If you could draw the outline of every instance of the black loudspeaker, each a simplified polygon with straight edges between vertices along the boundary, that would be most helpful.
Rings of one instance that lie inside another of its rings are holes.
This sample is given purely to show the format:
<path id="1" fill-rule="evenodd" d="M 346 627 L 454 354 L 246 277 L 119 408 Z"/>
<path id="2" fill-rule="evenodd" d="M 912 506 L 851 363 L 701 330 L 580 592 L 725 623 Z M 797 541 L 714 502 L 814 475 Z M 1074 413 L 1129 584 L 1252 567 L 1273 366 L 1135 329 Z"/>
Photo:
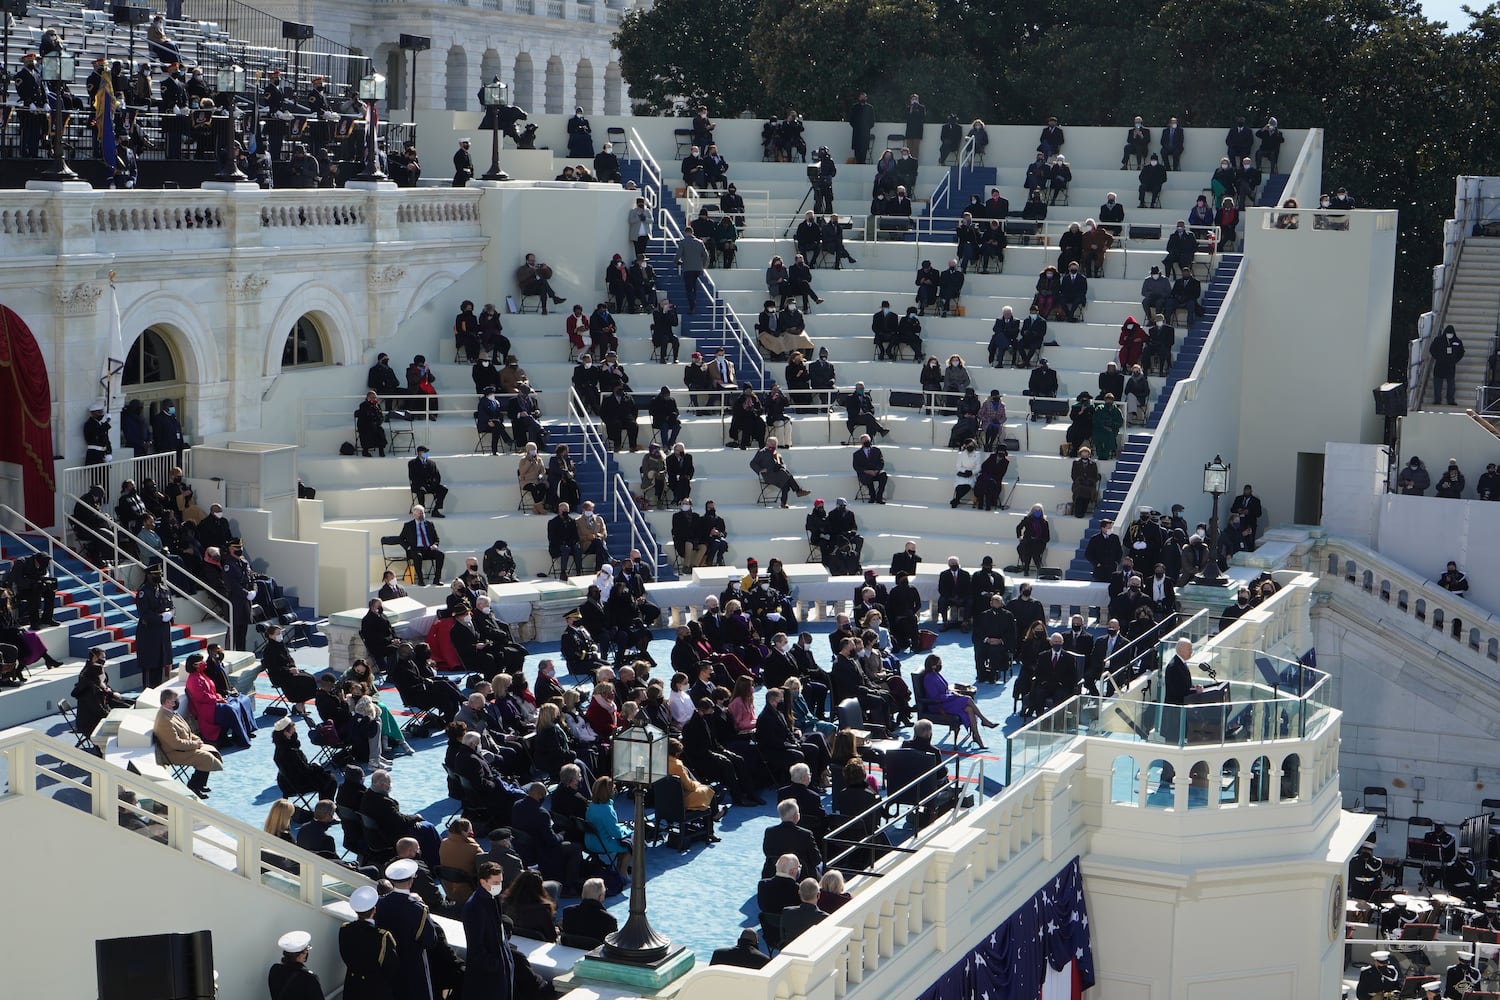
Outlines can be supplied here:
<path id="1" fill-rule="evenodd" d="M 1389 417 L 1398 417 L 1407 415 L 1407 395 L 1405 383 L 1387 382 L 1372 390 L 1377 415 Z"/>
<path id="2" fill-rule="evenodd" d="M 124 26 L 137 26 L 147 23 L 151 17 L 151 10 L 147 6 L 123 5 L 111 6 L 111 16 L 114 24 Z"/>
<path id="3" fill-rule="evenodd" d="M 312 39 L 314 35 L 314 26 L 310 24 L 301 24 L 296 22 L 284 21 L 282 25 L 282 39 L 297 41 L 307 41 Z"/>
<path id="4" fill-rule="evenodd" d="M 187 933 L 172 933 L 97 940 L 95 945 L 98 1000 L 212 1000 L 215 994 L 211 930 Z"/>
<path id="5" fill-rule="evenodd" d="M 28 0 L 0 0 L 0 13 L 5 13 L 17 18 L 22 18 L 27 16 L 28 10 Z"/>
<path id="6" fill-rule="evenodd" d="M 430 50 L 431 44 L 431 37 L 402 33 L 399 37 L 399 49 L 417 52 Z"/>

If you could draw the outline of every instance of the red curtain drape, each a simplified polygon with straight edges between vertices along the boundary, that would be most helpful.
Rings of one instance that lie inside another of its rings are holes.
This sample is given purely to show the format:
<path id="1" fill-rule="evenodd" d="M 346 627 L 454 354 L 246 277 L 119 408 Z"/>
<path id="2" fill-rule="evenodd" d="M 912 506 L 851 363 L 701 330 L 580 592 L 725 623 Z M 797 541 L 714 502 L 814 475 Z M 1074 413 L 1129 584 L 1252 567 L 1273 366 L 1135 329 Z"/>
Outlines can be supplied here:
<path id="1" fill-rule="evenodd" d="M 8 307 L 0 306 L 0 462 L 18 463 L 23 471 L 24 507 L 27 518 L 44 528 L 53 526 L 55 485 L 51 420 L 52 404 L 49 379 L 44 358 L 35 338 L 23 320 Z"/>

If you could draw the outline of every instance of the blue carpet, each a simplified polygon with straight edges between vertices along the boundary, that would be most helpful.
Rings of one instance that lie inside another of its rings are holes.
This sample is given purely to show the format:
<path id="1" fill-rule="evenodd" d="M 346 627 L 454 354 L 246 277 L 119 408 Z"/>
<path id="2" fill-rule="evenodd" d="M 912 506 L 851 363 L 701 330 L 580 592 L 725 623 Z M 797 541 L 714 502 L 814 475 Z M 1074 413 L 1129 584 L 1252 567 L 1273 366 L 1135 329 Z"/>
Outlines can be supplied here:
<path id="1" fill-rule="evenodd" d="M 765 807 L 733 807 L 717 829 L 724 841 L 712 846 L 697 842 L 684 854 L 663 845 L 647 849 L 650 920 L 657 931 L 692 949 L 705 962 L 712 949 L 733 943 L 741 927 L 756 926 L 755 892 L 762 862 L 761 833 L 775 822 L 775 806 L 769 799 Z M 267 728 L 250 748 L 226 751 L 224 771 L 214 775 L 208 805 L 259 829 L 272 802 L 278 798 L 269 728 L 276 716 L 262 716 L 258 721 Z M 392 769 L 394 795 L 405 812 L 419 812 L 442 830 L 444 821 L 456 812 L 459 805 L 449 797 L 441 764 L 445 739 L 440 734 L 414 742 L 415 756 L 398 757 Z M 974 683 L 973 649 L 968 636 L 956 630 L 942 635 L 933 651 L 943 657 L 945 674 L 951 682 Z M 980 692 L 979 705 L 989 718 L 1005 721 L 1003 732 L 1009 733 L 1021 723 L 1009 714 L 1013 703 L 1007 685 L 986 685 Z M 985 794 L 997 792 L 1004 767 L 1005 743 L 994 729 L 987 740 Z M 527 665 L 528 676 L 534 676 L 535 663 L 545 655 L 561 661 L 556 643 L 532 643 Z M 650 651 L 660 665 L 668 665 L 673 633 L 659 629 Z M 297 649 L 294 653 L 306 669 L 314 670 L 326 664 L 326 649 Z M 828 622 L 807 626 L 817 637 L 818 656 L 826 662 Z M 628 894 L 611 898 L 610 909 L 623 924 L 628 914 Z M 395 690 L 382 690 L 381 701 L 397 714 L 403 710 Z M 54 717 L 32 724 L 55 735 L 63 731 L 60 718 Z M 919 668 L 924 654 L 910 654 L 902 666 L 906 675 Z M 633 812 L 628 795 L 616 801 L 621 818 L 628 822 Z M 257 695 L 260 706 L 270 705 L 271 690 L 263 677 Z M 670 670 L 658 667 L 658 673 L 669 677 Z"/>

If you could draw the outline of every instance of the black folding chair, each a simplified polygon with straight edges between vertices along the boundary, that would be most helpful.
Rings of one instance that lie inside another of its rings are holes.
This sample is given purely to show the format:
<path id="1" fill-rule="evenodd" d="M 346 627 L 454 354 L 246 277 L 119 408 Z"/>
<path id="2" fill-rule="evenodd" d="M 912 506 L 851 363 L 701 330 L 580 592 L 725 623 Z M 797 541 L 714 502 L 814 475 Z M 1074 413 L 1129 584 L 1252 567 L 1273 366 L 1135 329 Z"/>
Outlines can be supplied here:
<path id="1" fill-rule="evenodd" d="M 668 845 L 684 853 L 693 839 L 708 839 L 711 833 L 711 814 L 709 810 L 687 810 L 681 779 L 674 775 L 668 775 L 653 783 L 652 787 L 658 833 L 664 836 Z"/>
<path id="2" fill-rule="evenodd" d="M 83 733 L 78 727 L 77 714 L 74 706 L 67 698 L 59 699 L 57 705 L 59 712 L 67 726 L 75 741 L 75 747 L 98 756 L 103 757 L 102 751 L 93 743 L 90 733 Z"/>

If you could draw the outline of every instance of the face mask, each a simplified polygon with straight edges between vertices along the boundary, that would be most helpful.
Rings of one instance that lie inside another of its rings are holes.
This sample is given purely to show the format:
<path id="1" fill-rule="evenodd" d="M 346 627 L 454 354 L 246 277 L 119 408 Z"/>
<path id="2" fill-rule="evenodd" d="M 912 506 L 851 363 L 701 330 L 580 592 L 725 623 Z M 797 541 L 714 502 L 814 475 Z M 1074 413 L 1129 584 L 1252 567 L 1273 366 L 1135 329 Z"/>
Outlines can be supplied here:
<path id="1" fill-rule="evenodd" d="M 679 506 L 681 511 L 686 512 L 691 510 L 691 506 L 687 504 L 683 504 Z"/>
<path id="2" fill-rule="evenodd" d="M 499 897 L 503 890 L 503 884 L 497 884 L 486 887 L 488 892 L 492 897 Z"/>
<path id="3" fill-rule="evenodd" d="M 472 618 L 468 616 L 459 619 L 460 624 L 467 626 L 471 624 Z"/>

